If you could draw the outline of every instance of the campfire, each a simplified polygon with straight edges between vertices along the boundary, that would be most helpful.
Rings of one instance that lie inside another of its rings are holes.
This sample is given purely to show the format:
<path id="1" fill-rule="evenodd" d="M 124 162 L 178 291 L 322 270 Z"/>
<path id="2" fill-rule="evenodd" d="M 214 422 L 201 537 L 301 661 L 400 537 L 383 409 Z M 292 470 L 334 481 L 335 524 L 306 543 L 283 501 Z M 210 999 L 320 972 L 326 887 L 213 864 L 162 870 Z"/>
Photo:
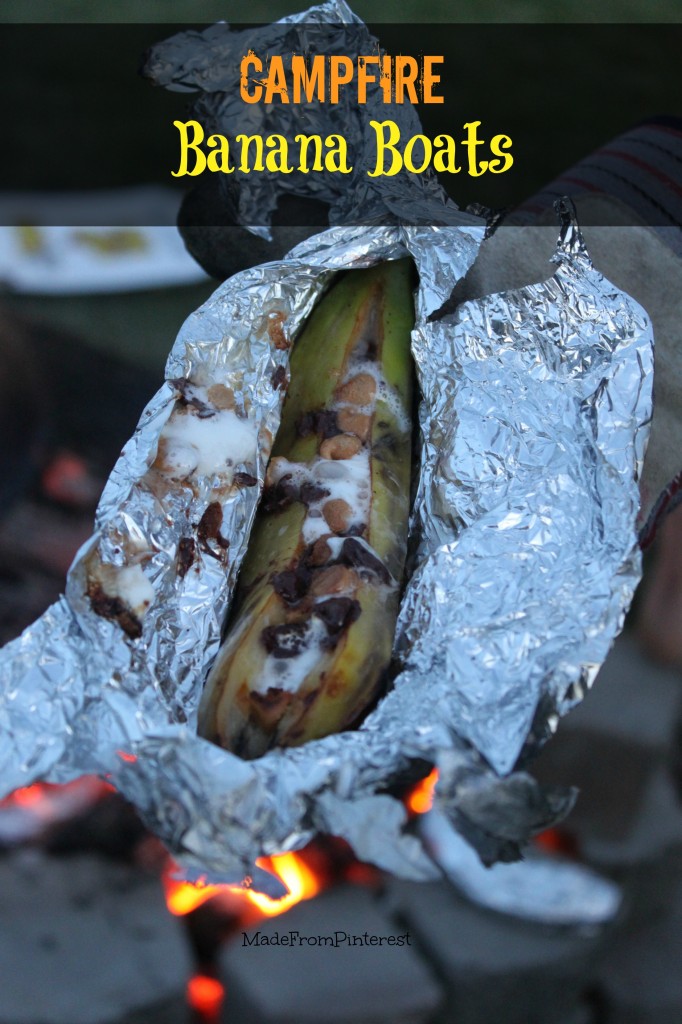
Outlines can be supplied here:
<path id="1" fill-rule="evenodd" d="M 215 1024 L 221 1019 L 226 989 L 218 977 L 221 948 L 265 920 L 283 915 L 301 902 L 311 900 L 330 887 L 347 884 L 376 888 L 382 876 L 377 870 L 356 860 L 346 843 L 324 836 L 299 851 L 259 859 L 257 865 L 277 877 L 288 892 L 278 900 L 248 888 L 249 878 L 240 886 L 183 881 L 175 862 L 140 824 L 124 857 L 148 872 L 152 866 L 158 874 L 169 915 L 179 920 L 186 932 L 188 945 L 195 950 L 194 972 L 186 983 L 186 1003 L 196 1022 Z M 111 808 L 111 828 L 115 832 L 117 815 L 120 820 L 130 811 L 109 783 L 89 775 L 63 785 L 38 783 L 18 790 L 0 803 L 0 844 L 8 850 L 33 846 L 60 849 L 62 831 L 82 830 L 82 848 L 87 850 L 92 839 L 88 820 L 99 816 L 105 803 Z M 406 804 L 414 814 L 428 808 L 435 780 L 434 772 L 406 794 Z"/>

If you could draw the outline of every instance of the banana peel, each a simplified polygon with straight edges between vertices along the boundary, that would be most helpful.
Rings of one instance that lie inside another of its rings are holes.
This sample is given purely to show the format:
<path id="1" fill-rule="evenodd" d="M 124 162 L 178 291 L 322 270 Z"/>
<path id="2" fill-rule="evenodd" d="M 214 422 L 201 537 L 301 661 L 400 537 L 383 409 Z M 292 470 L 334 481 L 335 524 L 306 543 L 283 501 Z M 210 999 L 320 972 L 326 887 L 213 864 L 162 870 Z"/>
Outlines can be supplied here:
<path id="1" fill-rule="evenodd" d="M 274 746 L 295 746 L 351 726 L 375 698 L 390 660 L 407 546 L 411 459 L 412 366 L 409 337 L 414 321 L 410 261 L 403 260 L 345 274 L 316 306 L 296 342 L 291 359 L 291 381 L 266 478 L 265 488 L 242 569 L 228 633 L 207 680 L 199 715 L 199 733 L 244 758 L 258 757 Z"/>

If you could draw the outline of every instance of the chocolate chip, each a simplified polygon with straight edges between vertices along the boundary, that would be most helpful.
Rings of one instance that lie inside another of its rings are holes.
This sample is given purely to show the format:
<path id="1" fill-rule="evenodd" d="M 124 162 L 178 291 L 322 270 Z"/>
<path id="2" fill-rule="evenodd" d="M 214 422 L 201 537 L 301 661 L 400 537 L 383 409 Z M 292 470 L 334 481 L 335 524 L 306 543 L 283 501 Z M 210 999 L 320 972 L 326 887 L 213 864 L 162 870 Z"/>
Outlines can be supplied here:
<path id="1" fill-rule="evenodd" d="M 311 581 L 311 572 L 300 563 L 295 569 L 288 569 L 275 574 L 271 578 L 271 582 L 276 594 L 288 604 L 295 605 L 305 597 Z"/>
<path id="2" fill-rule="evenodd" d="M 330 491 L 317 483 L 310 481 L 305 481 L 300 488 L 300 499 L 304 504 L 309 505 L 322 499 L 330 495 Z"/>
<path id="3" fill-rule="evenodd" d="M 180 579 L 184 577 L 195 560 L 196 546 L 194 540 L 189 537 L 184 537 L 179 540 L 177 559 L 177 572 Z"/>
<path id="4" fill-rule="evenodd" d="M 306 641 L 307 627 L 306 623 L 291 623 L 275 626 L 268 626 L 261 631 L 260 639 L 267 652 L 277 658 L 292 658 L 300 654 L 307 646 Z"/>
<path id="5" fill-rule="evenodd" d="M 348 537 L 343 541 L 339 561 L 350 567 L 368 571 L 378 577 L 384 583 L 389 583 L 391 579 L 390 574 L 381 559 L 365 545 L 352 537 Z"/>
<path id="6" fill-rule="evenodd" d="M 318 435 L 325 439 L 334 436 L 339 432 L 337 422 L 336 412 L 324 409 L 303 414 L 299 419 L 296 425 L 296 431 L 300 437 L 306 437 L 312 435 Z"/>
<path id="7" fill-rule="evenodd" d="M 361 523 L 349 525 L 348 529 L 343 532 L 346 537 L 356 537 L 363 536 L 366 531 L 366 525 Z"/>
<path id="8" fill-rule="evenodd" d="M 357 600 L 346 597 L 335 597 L 316 604 L 313 610 L 315 615 L 320 618 L 326 627 L 328 635 L 328 646 L 335 646 L 340 638 L 341 633 L 357 620 L 361 613 L 361 606 Z"/>
<path id="9" fill-rule="evenodd" d="M 269 513 L 283 510 L 299 499 L 299 489 L 297 484 L 293 481 L 292 474 L 285 474 L 275 484 L 264 489 L 261 505 L 262 510 Z"/>
<path id="10" fill-rule="evenodd" d="M 233 476 L 233 482 L 240 487 L 249 487 L 257 485 L 258 481 L 257 477 L 247 472 L 236 472 Z"/>
<path id="11" fill-rule="evenodd" d="M 378 345 L 377 340 L 373 337 L 366 339 L 365 358 L 369 361 L 375 362 L 378 357 Z"/>
<path id="12" fill-rule="evenodd" d="M 223 511 L 219 502 L 212 502 L 207 507 L 201 518 L 197 528 L 197 536 L 202 550 L 216 558 L 221 558 L 229 546 L 229 541 L 221 535 L 220 530 L 223 518 Z M 222 551 L 217 554 L 209 545 L 208 541 L 215 541 Z"/>
<path id="13" fill-rule="evenodd" d="M 216 410 L 190 392 L 191 382 L 185 378 L 177 378 L 169 381 L 180 393 L 178 400 L 178 405 L 192 407 L 196 412 L 199 418 L 208 418 L 215 415 Z"/>
<path id="14" fill-rule="evenodd" d="M 142 625 L 135 615 L 130 611 L 120 598 L 107 595 L 99 583 L 91 583 L 88 588 L 88 596 L 91 602 L 91 607 L 96 614 L 109 620 L 116 621 L 126 634 L 132 639 L 138 639 L 142 634 Z"/>
<path id="15" fill-rule="evenodd" d="M 284 366 L 280 365 L 275 370 L 272 375 L 271 380 L 272 387 L 276 390 L 282 389 L 286 386 L 287 373 Z"/>

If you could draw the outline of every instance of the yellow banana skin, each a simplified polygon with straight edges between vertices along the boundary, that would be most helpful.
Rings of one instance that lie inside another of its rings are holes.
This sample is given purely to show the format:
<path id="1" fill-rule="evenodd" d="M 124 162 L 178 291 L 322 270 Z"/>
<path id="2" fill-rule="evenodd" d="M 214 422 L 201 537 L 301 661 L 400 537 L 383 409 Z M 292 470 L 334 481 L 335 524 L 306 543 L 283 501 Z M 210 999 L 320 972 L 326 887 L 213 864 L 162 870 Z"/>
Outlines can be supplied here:
<path id="1" fill-rule="evenodd" d="M 411 457 L 412 367 L 409 338 L 414 319 L 410 262 L 403 260 L 345 274 L 318 304 L 296 342 L 291 361 L 291 382 L 266 479 L 266 486 L 242 569 L 228 634 L 209 676 L 200 709 L 199 733 L 243 757 L 255 758 L 275 746 L 294 746 L 341 730 L 354 724 L 375 698 L 390 660 L 407 545 Z"/>

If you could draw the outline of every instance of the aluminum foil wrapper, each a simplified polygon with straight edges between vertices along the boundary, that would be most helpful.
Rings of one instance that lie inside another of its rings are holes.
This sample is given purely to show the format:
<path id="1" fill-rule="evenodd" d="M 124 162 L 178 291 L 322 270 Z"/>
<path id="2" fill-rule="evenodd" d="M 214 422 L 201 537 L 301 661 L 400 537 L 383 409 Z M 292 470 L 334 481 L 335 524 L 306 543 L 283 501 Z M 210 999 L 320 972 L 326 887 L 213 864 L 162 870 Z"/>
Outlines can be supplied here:
<path id="1" fill-rule="evenodd" d="M 424 173 L 373 178 L 366 173 L 376 162 L 376 140 L 369 121 L 392 119 L 404 140 L 422 132 L 419 116 L 411 103 L 385 103 L 379 84 L 368 86 L 366 101 L 359 105 L 356 84 L 341 89 L 338 103 L 312 101 L 302 104 L 264 103 L 245 104 L 240 95 L 241 60 L 250 50 L 265 60 L 269 54 L 294 55 L 366 55 L 380 53 L 379 42 L 343 0 L 332 0 L 266 26 L 237 30 L 222 22 L 203 31 L 182 32 L 152 47 L 142 72 L 156 84 L 175 91 L 198 92 L 192 113 L 204 126 L 207 136 L 215 131 L 233 137 L 239 132 L 264 136 L 277 132 L 292 142 L 299 131 L 325 136 L 336 133 L 348 139 L 350 172 L 341 174 L 324 170 L 309 174 L 294 170 L 288 174 L 243 173 L 237 165 L 231 175 L 216 175 L 226 210 L 232 211 L 235 223 L 249 226 L 250 231 L 269 240 L 272 216 L 281 197 L 292 194 L 329 204 L 329 224 L 371 224 L 395 216 L 407 223 L 440 223 L 440 207 L 454 208 L 431 169 Z"/>
<path id="2" fill-rule="evenodd" d="M 446 877 L 471 900 L 494 911 L 510 916 L 556 926 L 598 929 L 613 921 L 621 908 L 624 896 L 618 885 L 580 864 L 536 851 L 520 862 L 484 867 L 471 846 L 452 827 L 441 811 L 431 810 L 419 818 L 419 833 L 431 855 L 443 870 Z"/>
<path id="3" fill-rule="evenodd" d="M 571 794 L 544 791 L 516 765 L 588 686 L 617 631 L 638 579 L 639 558 L 634 529 L 638 476 L 651 409 L 652 337 L 645 312 L 593 269 L 571 215 L 565 212 L 554 277 L 542 284 L 464 304 L 447 320 L 430 320 L 475 258 L 484 231 L 480 222 L 455 213 L 450 227 L 333 228 L 301 244 L 286 260 L 245 271 L 229 280 L 183 325 L 168 362 L 167 381 L 146 408 L 103 493 L 94 539 L 81 550 L 69 574 L 66 596 L 2 652 L 0 777 L 4 793 L 38 779 L 61 783 L 84 773 L 102 773 L 134 804 L 191 876 L 251 884 L 275 895 L 282 887 L 254 865 L 256 857 L 302 846 L 318 831 L 342 835 L 362 858 L 408 878 L 435 878 L 441 872 L 407 825 L 405 808 L 385 790 L 417 761 L 440 766 L 437 807 L 487 862 L 516 858 L 529 836 L 568 810 Z M 293 337 L 336 270 L 412 255 L 419 272 L 413 350 L 421 392 L 422 467 L 412 528 L 419 541 L 417 563 L 406 589 L 395 643 L 400 669 L 391 690 L 359 729 L 245 762 L 195 736 L 196 708 L 248 537 L 282 400 L 281 381 Z M 223 475 L 195 476 L 193 488 L 149 486 L 162 435 L 187 378 L 231 387 L 254 442 Z M 103 560 L 116 571 L 134 568 L 133 592 L 154 590 L 138 636 L 132 637 L 87 594 L 93 568 Z M 206 511 L 217 504 L 221 518 L 207 529 Z M 183 556 L 192 541 L 192 566 Z"/>

